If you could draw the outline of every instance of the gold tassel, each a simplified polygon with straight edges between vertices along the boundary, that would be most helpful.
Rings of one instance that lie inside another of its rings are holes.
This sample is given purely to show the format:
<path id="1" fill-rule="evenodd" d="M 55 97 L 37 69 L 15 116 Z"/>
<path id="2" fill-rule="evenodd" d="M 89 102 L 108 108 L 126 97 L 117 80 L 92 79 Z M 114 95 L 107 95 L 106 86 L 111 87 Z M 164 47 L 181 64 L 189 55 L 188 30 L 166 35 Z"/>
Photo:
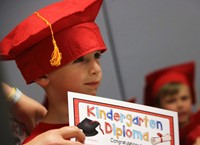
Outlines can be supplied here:
<path id="1" fill-rule="evenodd" d="M 45 22 L 50 28 L 51 33 L 52 37 L 52 41 L 54 48 L 53 53 L 52 51 L 50 63 L 52 66 L 59 66 L 61 64 L 62 54 L 60 52 L 56 42 L 54 36 L 53 30 L 51 24 L 43 17 L 37 12 L 34 12 L 37 16 Z"/>

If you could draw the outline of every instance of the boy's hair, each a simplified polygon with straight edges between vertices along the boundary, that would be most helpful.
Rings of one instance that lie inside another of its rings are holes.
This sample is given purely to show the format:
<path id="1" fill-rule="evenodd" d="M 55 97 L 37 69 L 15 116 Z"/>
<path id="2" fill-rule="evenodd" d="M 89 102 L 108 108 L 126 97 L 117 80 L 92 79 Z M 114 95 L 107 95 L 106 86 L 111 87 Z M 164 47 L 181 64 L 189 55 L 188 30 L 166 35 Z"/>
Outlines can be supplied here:
<path id="1" fill-rule="evenodd" d="M 155 103 L 156 106 L 160 106 L 160 100 L 167 96 L 172 96 L 178 94 L 180 90 L 183 85 L 182 83 L 175 82 L 171 82 L 167 84 L 162 87 L 158 93 L 156 98 Z"/>

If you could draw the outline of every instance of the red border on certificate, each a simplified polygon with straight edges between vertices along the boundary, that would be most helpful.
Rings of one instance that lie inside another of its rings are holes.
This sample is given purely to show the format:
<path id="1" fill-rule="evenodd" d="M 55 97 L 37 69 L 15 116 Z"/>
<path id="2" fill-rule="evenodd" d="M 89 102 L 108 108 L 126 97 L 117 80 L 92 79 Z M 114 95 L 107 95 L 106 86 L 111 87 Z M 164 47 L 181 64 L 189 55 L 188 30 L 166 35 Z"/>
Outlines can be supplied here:
<path id="1" fill-rule="evenodd" d="M 79 113 L 79 103 L 84 103 L 93 105 L 97 105 L 101 106 L 106 107 L 117 109 L 125 110 L 127 111 L 141 113 L 145 114 L 159 117 L 164 118 L 168 120 L 169 120 L 170 126 L 170 134 L 172 138 L 170 142 L 171 145 L 175 145 L 174 140 L 175 142 L 174 137 L 175 139 L 174 134 L 174 126 L 173 117 L 171 116 L 166 115 L 162 114 L 155 113 L 147 111 L 136 109 L 128 107 L 121 106 L 105 103 L 98 102 L 94 101 L 86 100 L 77 98 L 73 98 L 74 114 L 74 124 L 76 125 L 80 122 Z"/>

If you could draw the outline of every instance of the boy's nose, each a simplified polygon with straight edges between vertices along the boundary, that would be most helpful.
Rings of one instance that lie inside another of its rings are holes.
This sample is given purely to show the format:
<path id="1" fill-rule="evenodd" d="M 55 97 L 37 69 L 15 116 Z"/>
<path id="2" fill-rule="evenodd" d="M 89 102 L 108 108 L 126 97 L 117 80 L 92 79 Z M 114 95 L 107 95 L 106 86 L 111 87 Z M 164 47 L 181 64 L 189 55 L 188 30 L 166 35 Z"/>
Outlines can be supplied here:
<path id="1" fill-rule="evenodd" d="M 181 109 L 184 107 L 184 103 L 182 101 L 178 100 L 177 102 L 177 106 L 180 110 Z"/>
<path id="2" fill-rule="evenodd" d="M 96 62 L 97 61 L 93 61 L 91 62 L 90 71 L 90 75 L 100 74 L 99 73 L 101 72 L 101 68 L 100 63 Z"/>

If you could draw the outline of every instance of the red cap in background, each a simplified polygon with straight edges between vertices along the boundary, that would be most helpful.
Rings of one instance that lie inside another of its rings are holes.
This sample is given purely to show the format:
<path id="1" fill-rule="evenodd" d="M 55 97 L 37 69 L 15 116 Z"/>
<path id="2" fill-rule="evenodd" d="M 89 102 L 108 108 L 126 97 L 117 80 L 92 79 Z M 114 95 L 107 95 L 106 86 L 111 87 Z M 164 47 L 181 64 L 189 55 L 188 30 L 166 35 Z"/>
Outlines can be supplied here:
<path id="1" fill-rule="evenodd" d="M 164 68 L 150 73 L 151 74 L 146 75 L 145 81 L 144 100 L 145 105 L 155 106 L 155 100 L 157 96 L 158 91 L 165 85 L 172 82 L 182 83 L 188 85 L 190 89 L 192 96 L 192 101 L 194 105 L 196 101 L 195 94 L 194 80 L 195 76 L 195 63 L 193 62 L 187 62 L 187 63 L 176 65 L 169 67 Z"/>

